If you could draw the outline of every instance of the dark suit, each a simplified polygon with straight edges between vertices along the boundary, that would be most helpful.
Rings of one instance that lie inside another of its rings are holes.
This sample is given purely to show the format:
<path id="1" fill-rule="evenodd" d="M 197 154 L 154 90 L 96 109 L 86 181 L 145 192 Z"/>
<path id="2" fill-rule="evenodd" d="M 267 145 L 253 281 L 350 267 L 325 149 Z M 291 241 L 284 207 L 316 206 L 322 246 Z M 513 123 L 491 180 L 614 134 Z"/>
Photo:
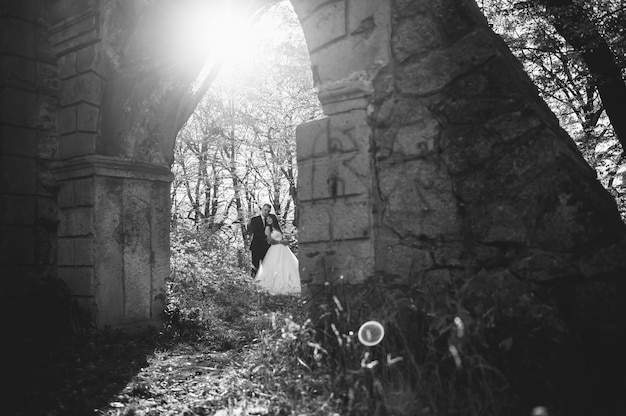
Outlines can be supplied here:
<path id="1" fill-rule="evenodd" d="M 258 269 L 260 261 L 264 258 L 270 246 L 266 239 L 265 230 L 265 225 L 262 216 L 259 215 L 252 218 L 249 224 L 248 233 L 252 234 L 252 239 L 250 245 L 250 249 L 252 253 L 252 263 L 255 268 Z M 276 228 L 280 231 L 277 217 L 272 214 L 267 215 L 274 219 L 274 228 Z"/>

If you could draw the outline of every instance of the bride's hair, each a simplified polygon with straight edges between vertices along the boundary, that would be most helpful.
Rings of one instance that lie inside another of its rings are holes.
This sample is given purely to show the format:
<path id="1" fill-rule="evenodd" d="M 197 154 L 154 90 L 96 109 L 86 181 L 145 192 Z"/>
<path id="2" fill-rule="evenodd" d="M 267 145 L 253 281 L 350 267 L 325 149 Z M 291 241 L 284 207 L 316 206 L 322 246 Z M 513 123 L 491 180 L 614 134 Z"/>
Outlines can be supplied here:
<path id="1" fill-rule="evenodd" d="M 271 227 L 270 228 L 273 230 L 278 230 L 278 226 L 277 221 L 275 221 L 273 217 L 268 216 L 266 220 L 266 225 Z M 270 221 L 268 223 L 268 220 L 272 220 Z"/>

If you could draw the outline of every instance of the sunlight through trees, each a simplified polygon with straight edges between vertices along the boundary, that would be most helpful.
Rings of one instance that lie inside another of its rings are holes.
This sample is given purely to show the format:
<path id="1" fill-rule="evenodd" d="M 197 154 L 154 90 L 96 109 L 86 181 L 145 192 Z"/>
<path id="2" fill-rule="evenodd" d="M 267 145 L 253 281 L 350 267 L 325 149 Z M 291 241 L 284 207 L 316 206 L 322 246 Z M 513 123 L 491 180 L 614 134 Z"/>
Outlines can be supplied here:
<path id="1" fill-rule="evenodd" d="M 248 32 L 245 43 L 241 43 L 240 50 L 230 52 L 216 80 L 178 136 L 173 167 L 175 178 L 172 188 L 172 218 L 174 231 L 181 227 L 195 227 L 215 234 L 238 247 L 245 246 L 246 226 L 249 218 L 257 213 L 259 206 L 266 202 L 271 203 L 285 230 L 294 233 L 297 210 L 297 171 L 295 141 L 295 128 L 300 124 L 321 116 L 321 108 L 313 87 L 309 58 L 301 28 L 288 2 L 283 2 L 270 9 Z"/>

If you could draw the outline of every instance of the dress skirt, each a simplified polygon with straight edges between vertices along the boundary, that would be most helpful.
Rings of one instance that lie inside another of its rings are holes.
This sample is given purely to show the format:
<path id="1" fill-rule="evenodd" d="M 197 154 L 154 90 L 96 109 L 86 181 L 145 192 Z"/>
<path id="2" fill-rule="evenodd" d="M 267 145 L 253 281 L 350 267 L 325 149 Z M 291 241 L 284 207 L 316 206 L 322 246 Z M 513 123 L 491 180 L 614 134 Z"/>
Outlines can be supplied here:
<path id="1" fill-rule="evenodd" d="M 275 244 L 270 247 L 261 263 L 255 279 L 255 281 L 263 290 L 273 294 L 301 294 L 301 288 L 298 259 L 285 244 Z"/>

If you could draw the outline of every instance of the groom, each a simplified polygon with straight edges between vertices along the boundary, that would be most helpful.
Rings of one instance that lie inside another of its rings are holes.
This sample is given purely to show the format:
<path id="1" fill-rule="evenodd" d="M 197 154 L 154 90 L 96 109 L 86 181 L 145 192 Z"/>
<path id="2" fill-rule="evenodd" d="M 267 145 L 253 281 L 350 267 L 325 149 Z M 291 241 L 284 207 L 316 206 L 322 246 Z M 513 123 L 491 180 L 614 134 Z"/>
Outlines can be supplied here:
<path id="1" fill-rule="evenodd" d="M 265 203 L 262 208 L 261 215 L 256 216 L 251 219 L 248 228 L 248 234 L 252 234 L 252 241 L 251 239 L 250 249 L 252 253 L 252 275 L 255 276 L 258 269 L 260 261 L 264 258 L 270 246 L 270 245 L 267 241 L 265 233 L 265 221 L 268 216 L 272 217 L 275 228 L 282 232 L 278 224 L 278 220 L 276 216 L 270 213 L 272 205 Z"/>

